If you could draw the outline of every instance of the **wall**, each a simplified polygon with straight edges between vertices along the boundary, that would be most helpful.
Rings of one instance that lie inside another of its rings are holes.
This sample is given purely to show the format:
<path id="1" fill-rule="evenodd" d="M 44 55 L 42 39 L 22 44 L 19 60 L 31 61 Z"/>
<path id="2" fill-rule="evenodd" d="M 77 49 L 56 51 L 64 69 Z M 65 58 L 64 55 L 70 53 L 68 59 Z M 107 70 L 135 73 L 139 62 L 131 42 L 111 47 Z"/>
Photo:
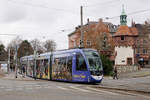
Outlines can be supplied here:
<path id="1" fill-rule="evenodd" d="M 116 56 L 115 59 L 115 65 L 126 65 L 127 63 L 127 58 L 132 58 L 132 62 L 134 65 L 134 51 L 132 47 L 131 46 L 125 47 L 127 46 L 122 46 L 118 47 L 119 46 L 115 47 Z"/>
<path id="2" fill-rule="evenodd" d="M 116 66 L 118 65 L 114 66 L 115 67 L 116 67 L 119 74 L 125 73 L 138 71 L 140 67 L 135 65 L 124 65 L 118 66 L 120 65 Z"/>

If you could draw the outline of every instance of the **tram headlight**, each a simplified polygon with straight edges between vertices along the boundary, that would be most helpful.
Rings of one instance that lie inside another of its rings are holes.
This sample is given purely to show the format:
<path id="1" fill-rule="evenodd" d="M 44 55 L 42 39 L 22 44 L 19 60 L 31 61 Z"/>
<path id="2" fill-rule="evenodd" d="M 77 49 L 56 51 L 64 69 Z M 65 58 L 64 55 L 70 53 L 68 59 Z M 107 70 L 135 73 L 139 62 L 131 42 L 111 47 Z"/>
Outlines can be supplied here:
<path id="1" fill-rule="evenodd" d="M 100 80 L 104 77 L 102 76 L 104 75 L 98 76 L 91 75 L 92 78 L 96 80 Z"/>

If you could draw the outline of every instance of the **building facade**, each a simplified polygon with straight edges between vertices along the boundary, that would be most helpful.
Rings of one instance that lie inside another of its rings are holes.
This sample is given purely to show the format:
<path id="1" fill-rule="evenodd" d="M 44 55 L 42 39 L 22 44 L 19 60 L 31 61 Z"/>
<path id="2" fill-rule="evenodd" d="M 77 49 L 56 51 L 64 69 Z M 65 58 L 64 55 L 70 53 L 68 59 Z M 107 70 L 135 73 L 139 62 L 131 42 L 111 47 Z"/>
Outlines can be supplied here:
<path id="1" fill-rule="evenodd" d="M 86 25 L 84 25 L 82 29 L 83 29 L 84 35 L 83 41 L 85 49 L 86 48 L 91 48 L 96 49 L 103 54 L 104 54 L 110 57 L 113 53 L 114 49 L 113 41 L 112 37 L 115 32 L 116 32 L 117 26 L 116 26 L 112 24 L 107 22 L 103 22 L 103 20 L 101 19 L 97 22 L 89 21 L 89 19 Z M 80 47 L 80 41 L 81 31 L 81 27 L 79 26 L 77 27 L 76 27 L 75 31 L 68 35 L 69 43 L 69 49 L 73 48 Z"/>
<path id="2" fill-rule="evenodd" d="M 118 26 L 112 24 L 108 22 L 103 22 L 102 18 L 98 21 L 97 22 L 91 21 L 88 20 L 87 24 L 85 24 L 82 28 L 84 33 L 84 37 L 83 41 L 85 49 L 86 48 L 92 48 L 96 49 L 101 53 L 109 57 L 110 57 L 111 60 L 114 61 L 114 65 L 120 66 L 135 65 L 140 65 L 143 67 L 150 67 L 150 23 L 146 22 L 144 23 L 146 24 L 135 24 L 135 22 L 132 22 L 132 26 L 131 27 L 127 26 L 127 16 L 125 12 L 124 7 L 120 16 L 120 25 Z M 69 49 L 72 48 L 80 47 L 80 41 L 81 31 L 81 27 L 79 26 L 77 27 L 76 27 L 75 31 L 68 35 L 69 43 Z"/>
<path id="3" fill-rule="evenodd" d="M 120 25 L 117 31 L 113 36 L 113 39 L 115 48 L 114 53 L 115 51 L 115 65 L 132 65 L 136 64 L 135 52 L 136 48 L 136 40 L 138 36 L 138 32 L 136 28 L 134 27 L 128 27 L 127 24 L 127 14 L 126 16 L 125 12 L 123 8 L 122 14 L 120 16 Z"/>
<path id="4" fill-rule="evenodd" d="M 137 43 L 136 56 L 137 62 L 143 67 L 150 67 L 150 24 L 146 22 L 144 23 L 146 24 L 137 24 L 133 23 L 132 26 L 132 27 L 136 27 L 139 33 L 136 43 Z"/>

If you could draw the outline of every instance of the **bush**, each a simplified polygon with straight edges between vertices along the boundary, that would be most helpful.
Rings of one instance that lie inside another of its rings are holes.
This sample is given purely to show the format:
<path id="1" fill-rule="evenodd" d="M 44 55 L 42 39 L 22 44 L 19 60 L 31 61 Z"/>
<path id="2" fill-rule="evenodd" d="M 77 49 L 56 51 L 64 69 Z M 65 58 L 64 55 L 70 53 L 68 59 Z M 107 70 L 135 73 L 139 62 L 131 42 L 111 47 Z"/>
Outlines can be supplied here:
<path id="1" fill-rule="evenodd" d="M 101 55 L 102 65 L 103 65 L 104 75 L 110 75 L 111 76 L 113 72 L 113 64 L 109 59 L 109 58 L 104 55 Z"/>

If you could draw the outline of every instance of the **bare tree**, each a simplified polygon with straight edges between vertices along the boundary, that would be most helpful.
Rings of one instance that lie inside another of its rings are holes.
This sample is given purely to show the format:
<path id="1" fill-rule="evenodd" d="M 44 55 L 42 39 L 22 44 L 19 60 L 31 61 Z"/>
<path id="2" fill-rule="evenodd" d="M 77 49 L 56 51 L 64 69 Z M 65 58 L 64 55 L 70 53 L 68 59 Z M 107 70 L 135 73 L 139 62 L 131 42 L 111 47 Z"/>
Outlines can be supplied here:
<path id="1" fill-rule="evenodd" d="M 17 46 L 15 45 L 20 45 L 22 41 L 22 39 L 18 36 L 16 37 L 8 44 L 7 49 L 10 48 L 15 48 Z"/>
<path id="2" fill-rule="evenodd" d="M 36 49 L 39 54 L 44 52 L 44 47 L 42 46 L 42 42 L 37 39 L 34 39 L 30 42 L 32 47 L 35 51 Z"/>
<path id="3" fill-rule="evenodd" d="M 9 52 L 10 49 L 10 68 L 14 70 L 15 68 L 15 59 L 14 58 L 16 50 L 16 46 L 19 47 L 20 43 L 21 45 L 22 39 L 18 36 L 16 37 L 8 44 L 7 48 L 7 52 Z"/>
<path id="4" fill-rule="evenodd" d="M 56 42 L 52 40 L 46 40 L 44 44 L 44 46 L 46 50 L 46 52 L 51 52 L 56 50 Z"/>

